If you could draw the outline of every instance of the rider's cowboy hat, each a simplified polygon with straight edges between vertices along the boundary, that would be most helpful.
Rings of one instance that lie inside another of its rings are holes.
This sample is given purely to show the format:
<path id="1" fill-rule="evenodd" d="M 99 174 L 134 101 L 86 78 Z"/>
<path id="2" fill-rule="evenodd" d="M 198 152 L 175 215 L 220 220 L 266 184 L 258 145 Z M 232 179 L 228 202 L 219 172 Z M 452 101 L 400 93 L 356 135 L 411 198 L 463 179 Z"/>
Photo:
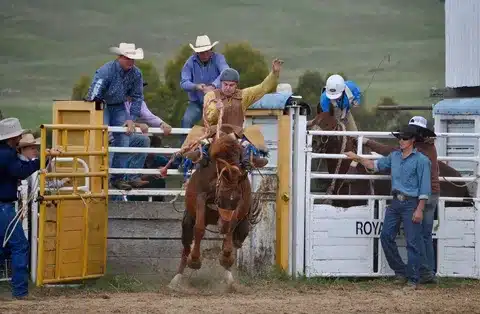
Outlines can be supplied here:
<path id="1" fill-rule="evenodd" d="M 22 129 L 21 125 L 18 119 L 16 118 L 7 118 L 0 121 L 0 140 L 5 140 L 19 136 L 28 131 L 23 129 Z"/>
<path id="2" fill-rule="evenodd" d="M 33 134 L 29 133 L 25 133 L 27 134 L 23 134 L 21 139 L 17 147 L 20 148 L 31 146 L 35 146 L 40 145 L 40 138 L 34 138 Z"/>
<path id="3" fill-rule="evenodd" d="M 144 53 L 142 48 L 136 48 L 135 44 L 133 43 L 120 43 L 118 47 L 110 47 L 110 52 L 111 52 L 117 55 L 121 55 L 134 60 L 140 60 L 144 58 Z"/>
<path id="4" fill-rule="evenodd" d="M 419 132 L 422 136 L 427 138 L 430 137 L 436 137 L 436 133 L 427 128 L 427 121 L 424 117 L 420 116 L 415 116 L 410 119 L 409 124 L 410 125 L 415 126 L 417 127 Z"/>
<path id="5" fill-rule="evenodd" d="M 392 132 L 392 133 L 396 138 L 401 139 L 410 139 L 415 138 L 416 141 L 421 141 L 422 137 L 417 127 L 413 125 L 408 125 L 401 130 L 397 130 L 397 132 Z"/>
<path id="6" fill-rule="evenodd" d="M 216 41 L 212 44 L 208 36 L 206 35 L 201 35 L 196 37 L 195 47 L 191 43 L 189 44 L 192 49 L 197 53 L 204 52 L 209 50 L 219 43 L 219 41 Z"/>

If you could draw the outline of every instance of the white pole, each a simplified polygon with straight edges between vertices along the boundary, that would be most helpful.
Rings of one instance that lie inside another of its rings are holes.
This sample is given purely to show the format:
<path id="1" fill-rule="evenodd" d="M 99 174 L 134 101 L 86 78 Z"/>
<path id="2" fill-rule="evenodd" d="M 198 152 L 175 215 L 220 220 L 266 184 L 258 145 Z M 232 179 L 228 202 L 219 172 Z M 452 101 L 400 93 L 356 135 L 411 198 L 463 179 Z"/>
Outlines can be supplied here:
<path id="1" fill-rule="evenodd" d="M 293 183 L 293 228 L 293 262 L 292 273 L 293 277 L 304 274 L 305 232 L 305 218 L 306 196 L 306 154 L 307 134 L 306 127 L 307 121 L 306 117 L 302 111 L 302 108 L 296 107 L 295 110 L 295 115 L 293 161 L 294 172 Z"/>

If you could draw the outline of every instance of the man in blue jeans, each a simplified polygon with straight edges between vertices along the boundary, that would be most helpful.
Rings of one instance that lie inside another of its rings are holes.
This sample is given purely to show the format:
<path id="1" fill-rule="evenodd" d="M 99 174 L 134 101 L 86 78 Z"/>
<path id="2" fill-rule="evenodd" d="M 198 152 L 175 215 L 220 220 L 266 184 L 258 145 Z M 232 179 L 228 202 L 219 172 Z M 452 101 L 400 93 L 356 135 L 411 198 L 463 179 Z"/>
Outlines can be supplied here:
<path id="1" fill-rule="evenodd" d="M 229 68 L 224 56 L 221 54 L 212 50 L 214 46 L 218 44 L 218 40 L 212 44 L 207 35 L 202 35 L 197 37 L 195 45 L 190 44 L 194 54 L 188 58 L 183 67 L 181 74 L 181 80 L 180 85 L 182 89 L 188 93 L 189 103 L 181 122 L 181 128 L 190 128 L 203 118 L 203 98 L 206 93 L 220 87 L 220 75 L 223 70 Z M 183 135 L 183 140 L 187 137 Z"/>
<path id="2" fill-rule="evenodd" d="M 114 146 L 119 147 L 129 147 L 129 136 L 136 131 L 134 121 L 139 117 L 142 103 L 144 98 L 143 93 L 143 77 L 139 68 L 135 66 L 135 60 L 140 60 L 144 58 L 143 50 L 130 43 L 122 43 L 117 47 L 113 47 L 109 50 L 117 55 L 117 59 L 106 63 L 96 71 L 85 101 L 103 102 L 106 106 L 104 113 L 104 123 L 109 126 L 126 126 L 129 130 L 125 133 L 113 133 Z M 123 190 L 129 190 L 133 187 L 125 181 L 122 174 L 113 174 L 111 177 L 111 186 Z M 125 168 L 129 154 L 121 153 L 116 153 L 110 166 L 114 168 Z M 125 103 L 127 96 L 131 97 L 132 101 L 130 112 L 126 112 Z"/>
<path id="3" fill-rule="evenodd" d="M 24 131 L 21 126 L 19 120 L 15 118 L 8 118 L 0 121 L 0 242 L 0 261 L 3 261 L 7 256 L 11 256 L 12 274 L 12 279 L 11 281 L 13 297 L 17 299 L 26 299 L 28 296 L 28 284 L 29 244 L 22 228 L 22 224 L 18 223 L 14 228 L 15 223 L 10 224 L 16 215 L 15 206 L 17 199 L 17 189 L 19 180 L 23 180 L 40 169 L 40 163 L 39 159 L 28 161 L 20 160 L 17 154 L 16 148 Z M 10 236 L 8 240 L 3 246 L 4 240 Z"/>
<path id="4" fill-rule="evenodd" d="M 377 171 L 391 170 L 391 180 L 393 200 L 386 210 L 384 221 L 380 237 L 381 243 L 389 266 L 395 273 L 398 280 L 407 281 L 407 288 L 416 289 L 420 278 L 420 269 L 422 262 L 422 246 L 423 242 L 422 229 L 423 212 L 427 201 L 431 193 L 431 162 L 425 155 L 417 151 L 414 147 L 415 141 L 420 138 L 416 126 L 409 125 L 400 132 L 394 134 L 399 140 L 400 150 L 392 152 L 387 156 L 374 161 L 361 158 L 353 152 L 346 152 L 348 158 L 359 162 L 367 168 Z M 407 245 L 408 261 L 406 266 L 399 254 L 397 245 L 395 241 L 399 223 L 403 223 Z"/>

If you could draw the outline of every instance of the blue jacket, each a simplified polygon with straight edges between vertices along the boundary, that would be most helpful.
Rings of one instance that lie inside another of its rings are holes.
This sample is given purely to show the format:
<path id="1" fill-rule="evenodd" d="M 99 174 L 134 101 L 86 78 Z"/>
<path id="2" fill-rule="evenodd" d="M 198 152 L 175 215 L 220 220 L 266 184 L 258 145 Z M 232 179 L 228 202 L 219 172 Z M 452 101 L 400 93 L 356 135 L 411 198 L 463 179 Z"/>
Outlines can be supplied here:
<path id="1" fill-rule="evenodd" d="M 88 91 L 87 100 L 92 101 L 96 98 L 104 99 L 108 107 L 109 104 L 125 104 L 127 95 L 132 98 L 132 102 L 129 113 L 127 111 L 127 119 L 136 120 L 140 115 L 141 107 L 144 99 L 143 90 L 143 79 L 141 71 L 138 67 L 135 66 L 127 72 L 122 69 L 118 61 L 114 60 L 106 63 L 96 71 L 91 85 Z"/>
<path id="2" fill-rule="evenodd" d="M 345 83 L 346 85 L 351 91 L 353 95 L 354 100 L 356 101 L 358 105 L 360 105 L 361 97 L 361 92 L 358 86 L 352 81 L 346 81 Z M 347 113 L 351 108 L 351 104 L 346 94 L 344 92 L 343 96 L 336 100 L 337 105 L 339 109 L 343 110 L 345 108 L 347 109 Z M 329 109 L 331 101 L 326 95 L 325 91 L 321 94 L 320 99 L 320 103 L 321 111 L 324 112 L 329 112 Z"/>
<path id="3" fill-rule="evenodd" d="M 19 159 L 16 150 L 5 143 L 0 143 L 0 202 L 13 202 L 17 200 L 17 191 L 19 180 L 23 180 L 27 178 L 32 174 L 40 169 L 40 160 L 38 159 L 31 161 L 24 161 Z"/>
<path id="4" fill-rule="evenodd" d="M 195 90 L 195 85 L 198 84 L 214 85 L 216 88 L 220 88 L 220 74 L 224 69 L 229 68 L 224 56 L 219 53 L 213 53 L 211 59 L 204 65 L 196 54 L 194 54 L 188 58 L 183 67 L 181 74 L 181 80 L 180 85 L 183 90 L 187 92 L 190 102 L 194 102 L 199 104 L 203 104 L 204 93 L 201 91 Z"/>

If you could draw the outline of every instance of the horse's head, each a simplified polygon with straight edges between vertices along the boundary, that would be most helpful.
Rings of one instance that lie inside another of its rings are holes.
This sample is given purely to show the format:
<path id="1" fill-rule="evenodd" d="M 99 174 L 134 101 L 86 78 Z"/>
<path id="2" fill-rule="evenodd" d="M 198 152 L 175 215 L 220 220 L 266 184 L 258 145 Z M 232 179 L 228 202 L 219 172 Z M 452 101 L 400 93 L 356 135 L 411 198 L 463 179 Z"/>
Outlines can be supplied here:
<path id="1" fill-rule="evenodd" d="M 329 112 L 327 112 L 319 111 L 316 116 L 312 122 L 312 126 L 316 126 L 316 128 L 322 130 L 326 131 L 330 131 L 336 129 L 337 127 L 337 120 L 334 114 L 334 109 L 332 104 L 330 104 L 330 108 Z"/>
<path id="2" fill-rule="evenodd" d="M 210 158 L 215 161 L 217 172 L 215 203 L 218 209 L 223 225 L 227 222 L 231 221 L 234 211 L 239 205 L 242 200 L 243 195 L 241 185 L 241 180 L 248 180 L 247 172 L 243 170 L 241 166 L 242 148 L 235 135 L 233 133 L 229 134 L 223 134 L 212 142 L 210 153 Z"/>

